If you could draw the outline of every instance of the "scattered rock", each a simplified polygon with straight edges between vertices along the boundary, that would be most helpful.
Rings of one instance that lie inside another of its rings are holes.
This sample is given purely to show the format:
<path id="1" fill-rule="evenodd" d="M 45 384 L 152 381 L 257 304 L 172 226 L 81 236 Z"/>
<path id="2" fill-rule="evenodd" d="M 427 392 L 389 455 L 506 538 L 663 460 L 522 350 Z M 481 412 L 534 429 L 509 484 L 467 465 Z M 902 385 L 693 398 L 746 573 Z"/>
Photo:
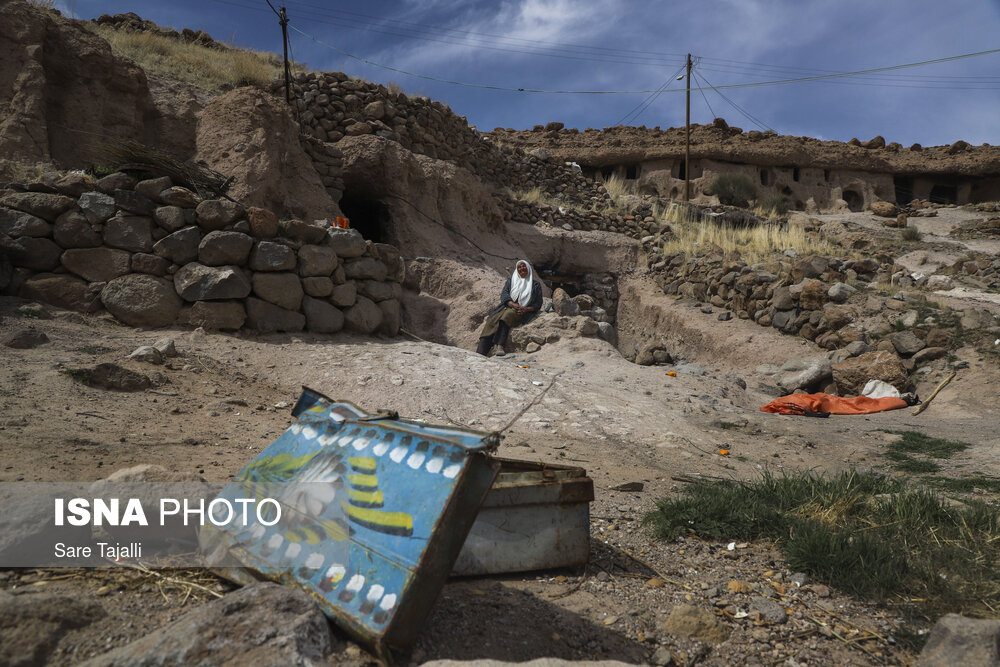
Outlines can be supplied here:
<path id="1" fill-rule="evenodd" d="M 32 349 L 49 342 L 49 339 L 44 332 L 32 329 L 17 331 L 0 338 L 0 344 L 10 348 L 19 349 Z"/>
<path id="2" fill-rule="evenodd" d="M 102 618 L 106 615 L 99 603 L 83 600 L 80 596 L 46 593 L 39 593 L 15 595 L 0 590 L 0 664 L 24 666 L 49 664 L 48 657 L 60 640 L 68 631 L 84 627 Z"/>
<path id="3" fill-rule="evenodd" d="M 663 625 L 663 630 L 680 638 L 706 642 L 712 644 L 720 643 L 728 639 L 731 630 L 710 611 L 689 605 L 680 605 L 673 608 L 669 616 Z"/>
<path id="4" fill-rule="evenodd" d="M 146 345 L 147 346 L 141 346 L 128 355 L 128 358 L 131 359 L 147 363 L 159 365 L 163 363 L 163 354 L 157 349 L 155 347 Z"/>
<path id="5" fill-rule="evenodd" d="M 1000 664 L 1000 621 L 993 619 L 973 619 L 954 614 L 945 614 L 936 622 L 916 663 L 916 667 L 950 667 L 955 665 L 993 667 Z"/>
<path id="6" fill-rule="evenodd" d="M 70 371 L 71 376 L 89 385 L 117 391 L 130 392 L 141 391 L 150 387 L 152 383 L 149 377 L 113 363 L 102 363 L 91 369 L 81 369 Z"/>
<path id="7" fill-rule="evenodd" d="M 132 643 L 82 663 L 88 667 L 113 667 L 142 664 L 151 665 L 210 664 L 215 665 L 244 664 L 267 665 L 324 665 L 333 649 L 333 641 L 326 618 L 306 593 L 293 588 L 272 583 L 256 583 L 196 608 L 172 623 Z"/>

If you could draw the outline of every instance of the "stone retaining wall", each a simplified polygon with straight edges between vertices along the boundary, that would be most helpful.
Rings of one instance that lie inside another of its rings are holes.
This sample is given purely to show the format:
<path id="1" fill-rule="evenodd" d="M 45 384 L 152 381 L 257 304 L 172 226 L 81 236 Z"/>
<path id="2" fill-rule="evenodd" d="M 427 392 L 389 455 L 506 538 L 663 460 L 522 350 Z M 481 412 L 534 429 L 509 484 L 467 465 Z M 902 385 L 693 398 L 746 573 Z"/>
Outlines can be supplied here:
<path id="1" fill-rule="evenodd" d="M 328 146 L 331 153 L 337 156 L 336 143 L 346 136 L 374 134 L 398 143 L 412 152 L 439 159 L 452 161 L 478 176 L 485 182 L 504 187 L 541 187 L 551 197 L 587 207 L 600 205 L 610 200 L 603 186 L 584 176 L 581 171 L 561 163 L 550 161 L 545 151 L 525 152 L 516 148 L 498 145 L 486 139 L 462 117 L 443 104 L 422 96 L 411 96 L 375 83 L 354 79 L 341 72 L 298 73 L 291 87 L 296 114 L 305 137 Z M 306 148 L 329 188 L 337 189 L 338 165 L 314 145 Z M 278 81 L 271 85 L 271 93 L 284 97 L 284 82 Z"/>
<path id="2" fill-rule="evenodd" d="M 264 332 L 306 330 L 330 334 L 345 329 L 367 334 L 397 335 L 400 324 L 400 299 L 405 267 L 395 246 L 365 241 L 357 231 L 332 227 L 328 221 L 279 220 L 272 212 L 222 199 L 203 199 L 184 187 L 174 186 L 168 177 L 139 181 L 121 172 L 96 180 L 84 174 L 48 174 L 39 182 L 4 192 L 0 200 L 0 291 L 84 312 L 106 310 L 126 325 L 156 327 L 177 323 L 231 330 L 244 327 Z"/>

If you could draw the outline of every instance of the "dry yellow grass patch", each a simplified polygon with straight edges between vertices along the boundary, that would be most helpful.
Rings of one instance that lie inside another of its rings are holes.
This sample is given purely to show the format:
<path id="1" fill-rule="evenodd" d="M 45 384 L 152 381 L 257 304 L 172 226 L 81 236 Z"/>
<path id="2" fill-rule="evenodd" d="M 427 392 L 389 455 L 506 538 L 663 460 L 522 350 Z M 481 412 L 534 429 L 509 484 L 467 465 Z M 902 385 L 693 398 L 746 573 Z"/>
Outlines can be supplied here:
<path id="1" fill-rule="evenodd" d="M 708 222 L 692 223 L 681 221 L 672 221 L 673 237 L 665 242 L 662 249 L 664 256 L 680 252 L 695 253 L 716 245 L 726 254 L 738 252 L 747 263 L 752 264 L 769 258 L 776 252 L 792 249 L 799 255 L 818 254 L 834 254 L 833 246 L 809 237 L 801 228 L 770 224 L 747 227 L 732 227 Z"/>
<path id="2" fill-rule="evenodd" d="M 92 29 L 111 44 L 113 53 L 131 59 L 148 73 L 180 81 L 208 90 L 217 90 L 221 84 L 265 86 L 283 73 L 282 61 L 274 54 L 241 49 L 212 49 L 199 45 L 165 37 L 151 33 L 122 31 L 99 25 L 91 25 Z"/>

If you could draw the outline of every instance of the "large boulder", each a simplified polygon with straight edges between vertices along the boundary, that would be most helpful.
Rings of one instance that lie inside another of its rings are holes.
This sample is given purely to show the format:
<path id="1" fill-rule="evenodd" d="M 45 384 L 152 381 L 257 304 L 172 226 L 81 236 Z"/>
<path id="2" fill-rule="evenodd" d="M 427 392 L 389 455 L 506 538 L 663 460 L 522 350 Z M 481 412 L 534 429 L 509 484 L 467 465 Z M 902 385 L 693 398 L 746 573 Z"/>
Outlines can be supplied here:
<path id="1" fill-rule="evenodd" d="M 361 258 L 350 259 L 344 262 L 345 275 L 349 279 L 355 279 L 383 281 L 387 276 L 388 270 L 385 264 L 379 260 L 369 257 L 359 257 Z"/>
<path id="2" fill-rule="evenodd" d="M 926 347 L 925 342 L 918 337 L 913 331 L 906 330 L 891 335 L 891 341 L 895 349 L 902 358 L 911 357 Z"/>
<path id="3" fill-rule="evenodd" d="M 51 235 L 53 230 L 53 225 L 40 217 L 16 209 L 0 207 L 0 232 L 15 238 L 26 236 L 33 237 L 45 237 Z"/>
<path id="4" fill-rule="evenodd" d="M 131 274 L 109 281 L 101 293 L 101 301 L 113 316 L 131 326 L 155 327 L 166 326 L 176 321 L 182 302 L 171 284 L 166 280 L 146 274 Z"/>
<path id="5" fill-rule="evenodd" d="M 358 292 L 357 285 L 354 281 L 348 281 L 342 284 L 334 286 L 329 297 L 330 302 L 336 306 L 344 308 L 352 306 L 356 301 Z"/>
<path id="6" fill-rule="evenodd" d="M 881 350 L 859 355 L 832 365 L 833 377 L 842 395 L 848 396 L 859 395 L 868 381 L 873 380 L 881 380 L 894 386 L 901 391 L 905 391 L 908 383 L 908 375 L 900 359 L 893 353 Z"/>
<path id="7" fill-rule="evenodd" d="M 252 281 L 254 294 L 261 299 L 288 310 L 299 310 L 304 294 L 299 277 L 292 273 L 278 272 L 272 273 L 260 272 L 254 274 Z"/>
<path id="8" fill-rule="evenodd" d="M 312 665 L 329 664 L 328 659 L 333 649 L 331 632 L 327 620 L 317 605 L 306 593 L 290 587 L 268 582 L 254 584 L 209 603 L 197 607 L 173 622 L 127 645 L 82 663 L 88 667 L 123 667 L 127 665 Z"/>
<path id="9" fill-rule="evenodd" d="M 299 275 L 303 277 L 320 276 L 330 276 L 333 272 L 337 265 L 337 256 L 334 250 L 328 246 L 310 245 L 302 245 L 298 252 L 299 262 Z"/>
<path id="10" fill-rule="evenodd" d="M 247 297 L 251 290 L 251 285 L 244 272 L 235 266 L 207 267 L 196 262 L 191 262 L 180 268 L 174 276 L 174 289 L 185 301 L 222 300 L 239 299 Z"/>
<path id="11" fill-rule="evenodd" d="M 192 225 L 196 223 L 196 214 L 192 214 L 189 210 L 178 206 L 163 206 L 156 209 L 153 214 L 153 218 L 157 224 L 164 230 L 168 232 L 175 232 L 186 226 Z"/>
<path id="12" fill-rule="evenodd" d="M 154 224 L 151 217 L 123 215 L 119 213 L 107 221 L 104 226 L 103 233 L 104 243 L 109 246 L 134 252 L 148 252 L 152 250 L 154 241 L 152 235 Z"/>
<path id="13" fill-rule="evenodd" d="M 153 247 L 153 252 L 157 255 L 166 259 L 177 265 L 182 265 L 195 261 L 198 257 L 200 244 L 202 237 L 201 232 L 198 227 L 192 226 L 174 232 L 157 241 Z"/>
<path id="14" fill-rule="evenodd" d="M 5 251 L 13 266 L 20 267 L 36 271 L 51 271 L 59 266 L 59 259 L 63 251 L 58 245 L 48 238 L 38 238 L 25 236 L 17 239 L 9 239 L 9 237 L 2 237 L 0 253 Z"/>
<path id="15" fill-rule="evenodd" d="M 39 273 L 27 279 L 21 287 L 19 293 L 24 298 L 35 300 L 71 310 L 87 313 L 94 312 L 101 308 L 98 290 L 91 288 L 85 280 L 66 274 L 55 274 Z"/>
<path id="16" fill-rule="evenodd" d="M 91 224 L 84 214 L 75 210 L 70 210 L 61 215 L 55 223 L 53 231 L 53 239 L 60 246 L 67 249 L 78 248 L 91 248 L 100 246 L 102 242 L 102 236 L 92 228 Z"/>
<path id="17" fill-rule="evenodd" d="M 219 172 L 236 177 L 229 194 L 237 200 L 284 215 L 291 215 L 306 219 L 329 218 L 342 215 L 339 207 L 325 188 L 311 160 L 303 149 L 299 139 L 300 127 L 293 117 L 291 109 L 284 101 L 253 87 L 242 87 L 213 98 L 203 111 L 198 122 L 197 135 L 197 155 Z"/>
<path id="18" fill-rule="evenodd" d="M 382 311 L 375 302 L 363 296 L 358 296 L 355 304 L 345 311 L 345 323 L 348 329 L 364 334 L 371 334 L 378 330 L 384 317 Z"/>
<path id="19" fill-rule="evenodd" d="M 366 251 L 367 245 L 364 239 L 358 230 L 352 228 L 346 229 L 334 227 L 329 227 L 326 232 L 327 235 L 326 244 L 334 250 L 338 257 L 345 258 L 361 257 Z"/>
<path id="20" fill-rule="evenodd" d="M 305 327 L 306 319 L 304 315 L 296 311 L 288 310 L 254 297 L 249 297 L 246 301 L 247 320 L 246 325 L 251 328 L 264 332 L 282 331 L 287 332 L 301 331 Z"/>
<path id="21" fill-rule="evenodd" d="M 317 333 L 336 333 L 343 328 L 345 320 L 344 314 L 337 308 L 326 301 L 306 296 L 303 298 L 302 309 L 306 318 L 306 328 Z"/>
<path id="22" fill-rule="evenodd" d="M 292 271 L 296 266 L 296 253 L 292 248 L 279 243 L 268 241 L 259 241 L 254 246 L 249 257 L 249 268 L 255 271 Z"/>
<path id="23" fill-rule="evenodd" d="M 130 273 L 130 254 L 126 251 L 103 247 L 96 248 L 83 248 L 66 250 L 61 257 L 61 262 L 68 270 L 90 282 L 105 282 L 126 274 Z"/>
<path id="24" fill-rule="evenodd" d="M 196 212 L 198 225 L 207 230 L 219 230 L 230 225 L 241 218 L 245 213 L 243 206 L 228 200 L 212 199 L 200 202 L 196 208 Z"/>
<path id="25" fill-rule="evenodd" d="M 114 198 L 102 192 L 86 192 L 79 197 L 77 204 L 81 211 L 88 221 L 94 224 L 102 223 L 114 215 L 116 210 Z"/>
<path id="26" fill-rule="evenodd" d="M 804 358 L 794 358 L 788 360 L 781 366 L 781 370 L 773 377 L 777 385 L 790 392 L 799 389 L 811 390 L 820 388 L 832 377 L 832 370 L 830 362 L 825 358 L 808 359 Z"/>
<path id="27" fill-rule="evenodd" d="M 242 265 L 246 263 L 253 245 L 253 239 L 245 234 L 233 231 L 212 231 L 205 235 L 199 245 L 198 258 L 199 262 L 208 266 L 237 265 Z"/>
<path id="28" fill-rule="evenodd" d="M 24 212 L 52 223 L 63 213 L 76 206 L 76 199 L 62 195 L 37 192 L 14 192 L 0 198 L 0 206 Z"/>

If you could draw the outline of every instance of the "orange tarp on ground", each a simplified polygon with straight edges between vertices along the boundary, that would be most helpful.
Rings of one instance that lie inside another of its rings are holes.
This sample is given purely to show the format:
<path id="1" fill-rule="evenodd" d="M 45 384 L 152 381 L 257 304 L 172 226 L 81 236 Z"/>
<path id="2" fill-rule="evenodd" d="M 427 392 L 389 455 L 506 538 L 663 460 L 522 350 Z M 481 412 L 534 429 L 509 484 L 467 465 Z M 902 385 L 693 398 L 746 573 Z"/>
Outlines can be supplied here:
<path id="1" fill-rule="evenodd" d="M 900 398 L 890 397 L 874 399 L 866 396 L 846 397 L 840 397 L 824 393 L 794 394 L 781 397 L 760 408 L 761 411 L 773 413 L 793 415 L 803 415 L 807 412 L 845 415 L 866 414 L 906 407 L 908 402 Z"/>

